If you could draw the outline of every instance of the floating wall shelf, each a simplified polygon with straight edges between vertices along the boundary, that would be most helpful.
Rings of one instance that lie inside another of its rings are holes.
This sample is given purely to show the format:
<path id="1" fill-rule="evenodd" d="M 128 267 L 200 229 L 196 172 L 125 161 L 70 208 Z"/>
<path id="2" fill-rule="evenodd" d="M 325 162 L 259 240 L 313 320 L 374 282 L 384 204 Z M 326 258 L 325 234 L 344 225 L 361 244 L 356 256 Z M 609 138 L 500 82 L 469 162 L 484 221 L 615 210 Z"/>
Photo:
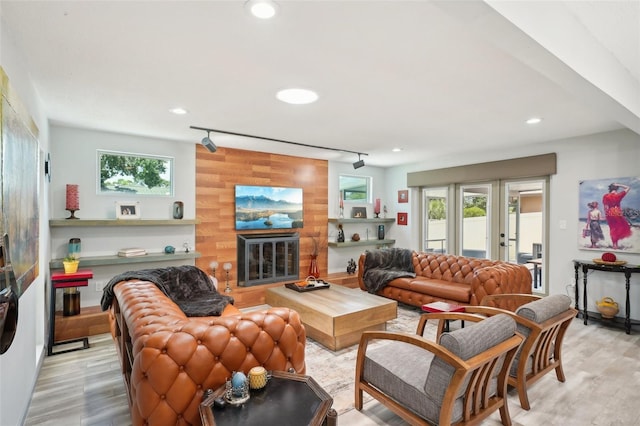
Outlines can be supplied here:
<path id="1" fill-rule="evenodd" d="M 350 241 L 340 242 L 328 242 L 328 246 L 333 247 L 344 247 L 365 246 L 383 246 L 395 244 L 395 240 L 391 239 L 377 240 L 369 239 L 371 240 Z"/>
<path id="2" fill-rule="evenodd" d="M 48 222 L 50 227 L 86 227 L 109 226 L 182 226 L 199 224 L 201 220 L 197 219 L 137 219 L 133 220 L 103 219 L 79 219 L 75 220 L 71 219 L 52 219 Z"/>
<path id="3" fill-rule="evenodd" d="M 373 223 L 394 223 L 396 218 L 329 218 L 328 221 L 330 223 L 351 223 L 356 224 L 356 223 L 360 224 Z"/>

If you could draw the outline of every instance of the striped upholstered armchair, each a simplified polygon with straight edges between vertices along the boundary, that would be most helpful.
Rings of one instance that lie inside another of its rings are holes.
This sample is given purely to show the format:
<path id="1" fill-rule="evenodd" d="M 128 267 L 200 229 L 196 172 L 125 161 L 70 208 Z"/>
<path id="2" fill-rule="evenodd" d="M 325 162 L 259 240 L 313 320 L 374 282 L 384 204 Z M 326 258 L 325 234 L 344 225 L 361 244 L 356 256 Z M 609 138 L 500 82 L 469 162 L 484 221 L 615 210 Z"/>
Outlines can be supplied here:
<path id="1" fill-rule="evenodd" d="M 440 336 L 437 342 L 431 342 L 419 335 L 387 332 L 364 332 L 361 338 L 356 363 L 355 408 L 361 411 L 363 404 L 363 392 L 366 392 L 411 424 L 418 425 L 426 424 L 455 425 L 475 424 L 499 409 L 503 425 L 511 425 L 507 402 L 507 377 L 512 360 L 523 339 L 516 331 L 516 322 L 507 315 L 499 315 L 486 319 L 476 315 L 461 313 L 429 313 L 429 319 L 439 319 L 441 323 L 448 319 L 460 319 L 474 324 Z M 373 344 L 383 340 L 386 344 Z"/>

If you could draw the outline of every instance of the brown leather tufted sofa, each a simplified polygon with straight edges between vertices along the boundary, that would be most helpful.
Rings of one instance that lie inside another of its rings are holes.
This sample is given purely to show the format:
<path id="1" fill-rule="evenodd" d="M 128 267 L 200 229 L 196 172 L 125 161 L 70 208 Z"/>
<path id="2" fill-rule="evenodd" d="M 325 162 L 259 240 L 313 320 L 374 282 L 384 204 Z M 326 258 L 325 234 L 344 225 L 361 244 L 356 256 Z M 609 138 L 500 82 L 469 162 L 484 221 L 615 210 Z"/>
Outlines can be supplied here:
<path id="1" fill-rule="evenodd" d="M 234 371 L 248 372 L 253 366 L 262 365 L 268 370 L 294 371 L 301 374 L 305 373 L 305 352 L 306 334 L 297 312 L 286 308 L 276 308 L 243 314 L 232 305 L 228 305 L 220 317 L 188 317 L 153 283 L 137 280 L 119 282 L 114 288 L 115 297 L 109 312 L 112 333 L 116 342 L 129 398 L 133 425 L 201 425 L 198 409 L 203 393 L 208 389 L 215 389 L 223 385 Z"/>
<path id="2" fill-rule="evenodd" d="M 423 253 L 413 252 L 413 265 L 416 278 L 396 278 L 376 294 L 410 305 L 417 306 L 437 301 L 442 301 L 454 304 L 471 305 L 479 305 L 484 296 L 494 294 L 521 293 L 530 294 L 532 278 L 528 269 L 524 266 L 501 261 L 465 257 L 446 254 Z M 363 280 L 365 258 L 366 254 L 362 254 L 359 259 L 358 278 L 359 285 L 362 290 L 367 290 Z"/>

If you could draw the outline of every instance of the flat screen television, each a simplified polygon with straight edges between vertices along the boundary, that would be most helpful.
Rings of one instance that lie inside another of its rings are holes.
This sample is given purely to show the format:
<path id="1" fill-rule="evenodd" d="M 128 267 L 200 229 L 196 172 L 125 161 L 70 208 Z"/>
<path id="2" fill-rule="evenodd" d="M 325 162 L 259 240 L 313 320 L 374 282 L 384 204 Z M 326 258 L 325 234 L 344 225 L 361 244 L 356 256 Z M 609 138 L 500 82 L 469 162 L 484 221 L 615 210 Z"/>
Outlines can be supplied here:
<path id="1" fill-rule="evenodd" d="M 236 185 L 235 190 L 235 216 L 236 230 L 249 230 L 288 229 L 303 228 L 303 192 L 302 188 Z"/>

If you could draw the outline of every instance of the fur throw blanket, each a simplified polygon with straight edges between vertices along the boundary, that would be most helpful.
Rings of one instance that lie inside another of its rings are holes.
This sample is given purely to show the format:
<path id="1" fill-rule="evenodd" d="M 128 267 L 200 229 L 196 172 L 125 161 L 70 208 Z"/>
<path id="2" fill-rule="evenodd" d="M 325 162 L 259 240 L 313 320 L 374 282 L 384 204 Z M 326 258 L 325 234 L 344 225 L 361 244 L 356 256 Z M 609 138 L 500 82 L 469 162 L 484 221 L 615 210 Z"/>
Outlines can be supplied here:
<path id="1" fill-rule="evenodd" d="M 413 251 L 406 249 L 392 248 L 370 251 L 366 251 L 363 272 L 363 281 L 369 293 L 375 294 L 387 285 L 391 281 L 396 278 L 405 277 L 416 277 L 413 265 Z"/>
<path id="2" fill-rule="evenodd" d="M 232 297 L 218 293 L 207 274 L 194 266 L 185 265 L 175 267 L 159 268 L 125 272 L 112 278 L 103 289 L 101 305 L 103 311 L 110 308 L 114 295 L 113 287 L 121 281 L 136 279 L 152 282 L 177 305 L 189 317 L 220 316 L 227 304 L 235 302 Z"/>

